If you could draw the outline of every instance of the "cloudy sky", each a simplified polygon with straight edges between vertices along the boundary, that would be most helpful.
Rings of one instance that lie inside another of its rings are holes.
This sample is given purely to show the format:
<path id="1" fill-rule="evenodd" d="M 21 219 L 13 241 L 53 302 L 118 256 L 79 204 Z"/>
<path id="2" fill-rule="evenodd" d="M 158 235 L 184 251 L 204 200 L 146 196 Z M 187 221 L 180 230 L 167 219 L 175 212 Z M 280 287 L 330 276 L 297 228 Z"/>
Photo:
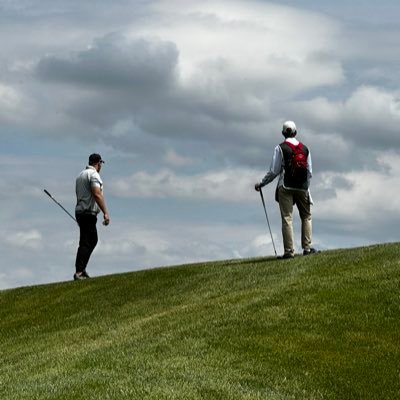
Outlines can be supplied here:
<path id="1" fill-rule="evenodd" d="M 397 0 L 312 1 L 308 0 L 267 1 L 259 0 L 123 0 L 87 2 L 79 0 L 0 0 L 0 167 L 0 223 L 0 289 L 72 279 L 78 236 L 76 224 L 42 192 L 46 189 L 73 214 L 75 177 L 85 167 L 89 153 L 99 152 L 106 161 L 101 174 L 112 221 L 108 227 L 99 226 L 100 241 L 87 269 L 93 276 L 200 261 L 274 255 L 260 197 L 253 187 L 266 174 L 274 146 L 281 141 L 281 124 L 288 119 L 296 121 L 299 138 L 311 148 L 314 170 L 312 186 L 314 245 L 321 250 L 400 240 L 398 196 L 400 183 L 400 47 L 399 4 Z M 278 253 L 283 252 L 274 182 L 263 190 Z M 299 247 L 299 222 L 295 222 L 297 251 Z"/>

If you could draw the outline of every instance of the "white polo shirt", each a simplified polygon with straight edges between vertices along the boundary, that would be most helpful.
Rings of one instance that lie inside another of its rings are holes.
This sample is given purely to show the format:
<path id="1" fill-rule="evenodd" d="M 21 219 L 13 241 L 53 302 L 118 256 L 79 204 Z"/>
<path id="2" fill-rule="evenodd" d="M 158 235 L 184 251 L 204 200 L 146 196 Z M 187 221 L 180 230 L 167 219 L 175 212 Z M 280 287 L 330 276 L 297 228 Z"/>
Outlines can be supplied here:
<path id="1" fill-rule="evenodd" d="M 101 211 L 95 200 L 94 196 L 92 195 L 91 188 L 94 187 L 98 187 L 103 191 L 103 183 L 99 174 L 93 166 L 87 166 L 85 170 L 80 173 L 76 180 L 76 192 L 77 202 L 75 212 L 79 214 L 83 213 L 88 214 L 97 215 Z"/>

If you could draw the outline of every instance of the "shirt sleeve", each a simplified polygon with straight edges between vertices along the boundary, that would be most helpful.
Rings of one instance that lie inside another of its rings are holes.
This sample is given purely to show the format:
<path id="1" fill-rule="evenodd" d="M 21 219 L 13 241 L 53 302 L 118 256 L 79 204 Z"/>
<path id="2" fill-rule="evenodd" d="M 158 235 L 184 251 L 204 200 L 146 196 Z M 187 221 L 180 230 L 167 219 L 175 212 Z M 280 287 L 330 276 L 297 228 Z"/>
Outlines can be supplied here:
<path id="1" fill-rule="evenodd" d="M 275 147 L 272 159 L 269 170 L 261 182 L 261 186 L 264 186 L 268 184 L 274 180 L 281 173 L 282 169 L 282 157 L 283 157 L 281 148 L 279 145 Z"/>
<path id="2" fill-rule="evenodd" d="M 96 172 L 92 174 L 90 178 L 90 186 L 93 187 L 97 187 L 102 188 L 102 182 L 100 176 L 97 172 Z"/>
<path id="3" fill-rule="evenodd" d="M 312 162 L 311 153 L 310 150 L 307 158 L 307 163 L 308 163 L 307 167 L 308 171 L 308 176 L 310 180 L 312 176 Z"/>

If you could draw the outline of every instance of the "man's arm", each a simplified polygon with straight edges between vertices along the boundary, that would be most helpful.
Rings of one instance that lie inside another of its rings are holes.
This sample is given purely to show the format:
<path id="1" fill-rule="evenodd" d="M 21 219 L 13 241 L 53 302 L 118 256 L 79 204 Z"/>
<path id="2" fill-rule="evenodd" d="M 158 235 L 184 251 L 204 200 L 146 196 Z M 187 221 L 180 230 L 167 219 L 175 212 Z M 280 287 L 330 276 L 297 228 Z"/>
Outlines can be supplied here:
<path id="1" fill-rule="evenodd" d="M 308 167 L 308 178 L 311 179 L 312 177 L 312 164 L 311 153 L 309 150 L 309 154 L 307 159 Z"/>
<path id="2" fill-rule="evenodd" d="M 103 225 L 108 225 L 110 221 L 110 219 L 103 194 L 100 187 L 96 186 L 92 186 L 91 189 L 92 194 L 96 202 L 103 213 L 104 217 Z"/>
<path id="3" fill-rule="evenodd" d="M 269 171 L 267 173 L 260 183 L 255 184 L 255 190 L 259 191 L 262 187 L 273 181 L 281 172 L 282 168 L 282 157 L 283 159 L 282 151 L 279 145 L 275 148 Z"/>

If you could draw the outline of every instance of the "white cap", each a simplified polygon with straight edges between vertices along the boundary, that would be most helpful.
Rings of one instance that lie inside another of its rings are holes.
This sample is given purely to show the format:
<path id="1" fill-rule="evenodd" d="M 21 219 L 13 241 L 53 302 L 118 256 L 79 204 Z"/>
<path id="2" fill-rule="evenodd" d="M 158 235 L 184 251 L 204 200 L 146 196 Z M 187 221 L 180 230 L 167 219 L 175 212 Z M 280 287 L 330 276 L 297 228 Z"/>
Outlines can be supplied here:
<path id="1" fill-rule="evenodd" d="M 283 125 L 282 132 L 285 133 L 289 130 L 294 133 L 295 131 L 296 133 L 297 129 L 295 123 L 292 121 L 285 121 Z"/>

